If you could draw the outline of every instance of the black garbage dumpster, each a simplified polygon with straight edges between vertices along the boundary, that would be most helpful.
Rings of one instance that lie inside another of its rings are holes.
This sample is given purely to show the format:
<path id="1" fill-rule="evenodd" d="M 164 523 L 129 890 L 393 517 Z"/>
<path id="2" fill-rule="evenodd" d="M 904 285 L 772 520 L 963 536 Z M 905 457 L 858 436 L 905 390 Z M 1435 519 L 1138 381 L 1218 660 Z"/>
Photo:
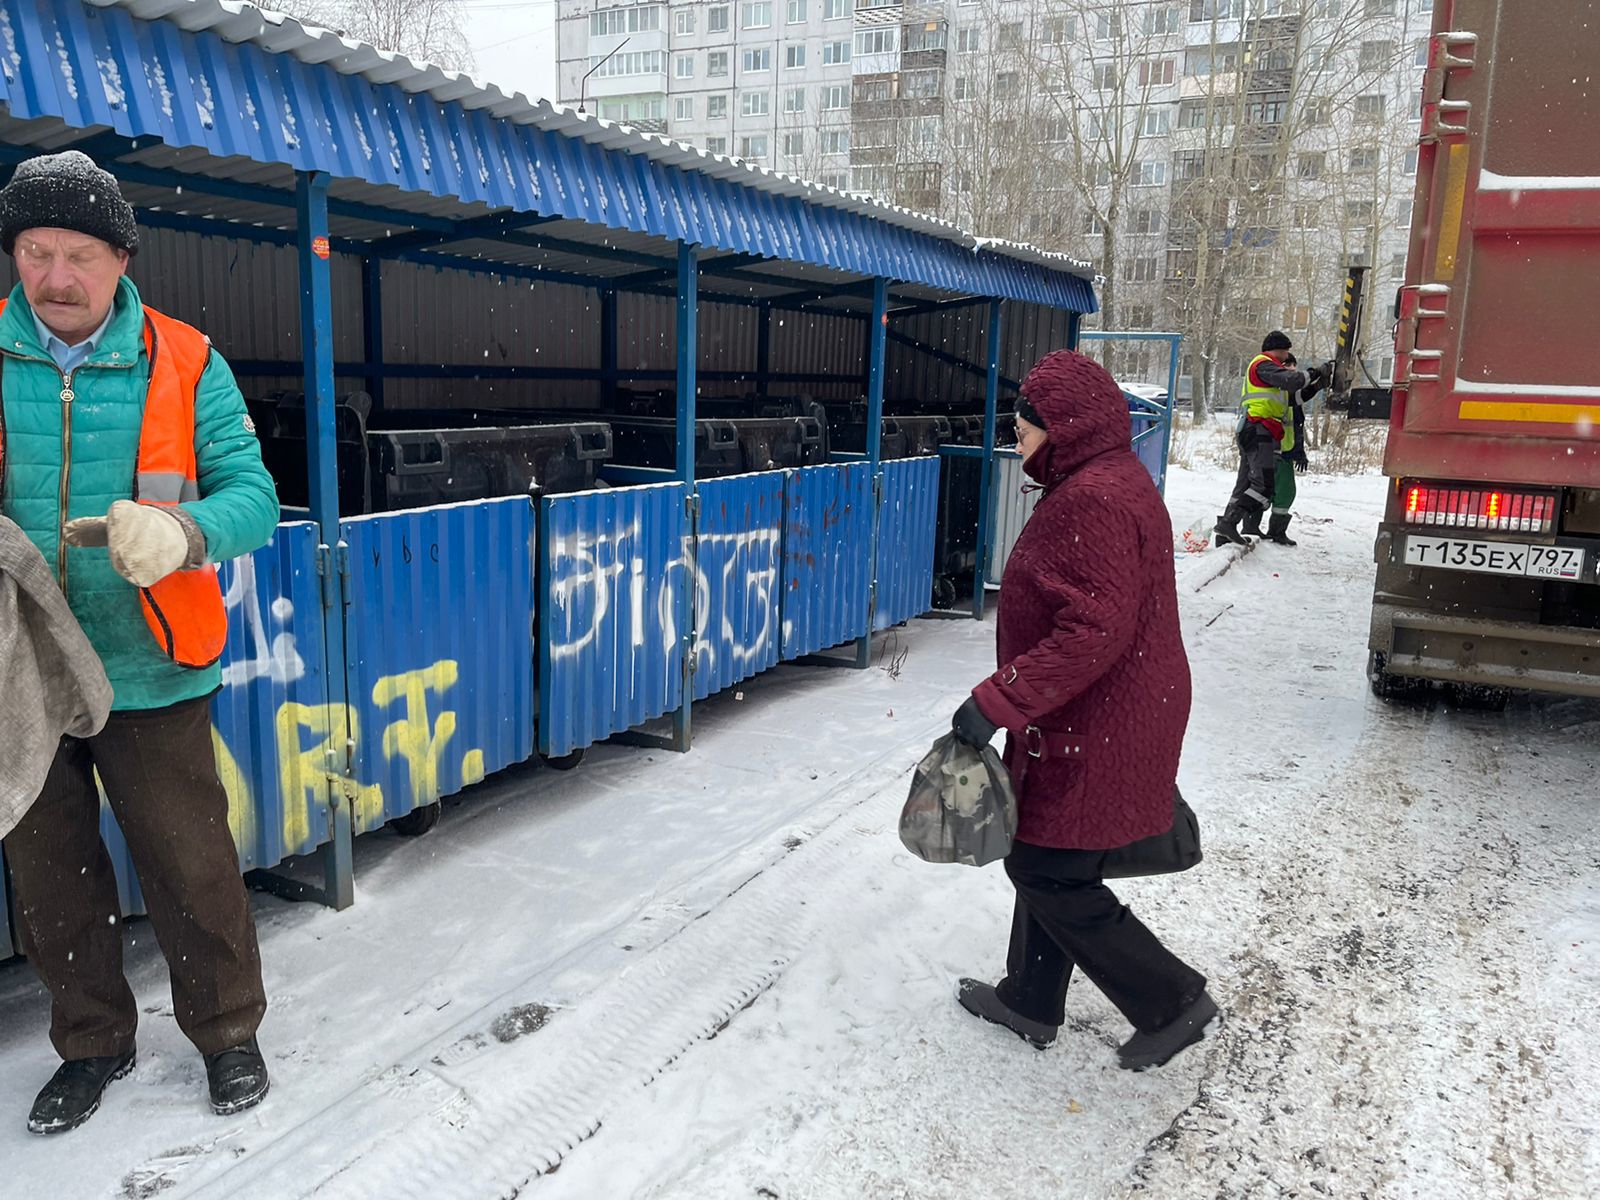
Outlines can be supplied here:
<path id="1" fill-rule="evenodd" d="M 826 462 L 828 457 L 827 431 L 821 420 L 811 416 L 783 416 L 775 417 L 744 418 L 733 421 L 743 460 L 743 470 L 753 472 L 796 467 Z"/>
<path id="2" fill-rule="evenodd" d="M 630 416 L 612 417 L 614 462 L 626 465 L 671 470 L 676 466 L 677 428 L 673 418 Z M 702 419 L 695 422 L 695 474 L 697 478 L 713 478 L 739 474 L 745 470 L 735 421 L 724 419 Z"/>
<path id="3" fill-rule="evenodd" d="M 280 505 L 286 508 L 310 508 L 310 495 L 306 437 L 307 423 L 304 393 L 276 392 L 246 404 L 256 426 L 264 463 L 276 482 Z M 341 516 L 356 515 L 369 511 L 371 485 L 366 448 L 366 423 L 371 410 L 371 397 L 362 391 L 335 397 L 335 458 Z"/>
<path id="4" fill-rule="evenodd" d="M 534 497 L 583 491 L 595 487 L 599 467 L 612 456 L 612 430 L 604 422 L 368 431 L 372 504 L 370 510 L 376 512 L 524 494 Z"/>

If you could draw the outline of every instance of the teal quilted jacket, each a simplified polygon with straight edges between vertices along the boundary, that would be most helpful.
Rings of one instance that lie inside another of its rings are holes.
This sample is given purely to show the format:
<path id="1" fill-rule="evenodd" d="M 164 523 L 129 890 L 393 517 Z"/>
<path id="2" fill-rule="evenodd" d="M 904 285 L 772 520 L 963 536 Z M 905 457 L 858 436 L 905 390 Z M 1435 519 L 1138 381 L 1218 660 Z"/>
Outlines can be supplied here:
<path id="1" fill-rule="evenodd" d="M 93 355 L 71 374 L 72 402 L 62 402 L 65 378 L 40 344 L 32 313 L 18 285 L 0 318 L 0 399 L 3 403 L 4 464 L 0 485 L 0 511 L 17 523 L 45 556 L 113 684 L 115 711 L 154 709 L 207 695 L 220 685 L 220 667 L 193 669 L 176 665 L 160 651 L 144 620 L 136 589 L 114 572 L 105 549 L 62 547 L 59 530 L 67 519 L 104 515 L 114 500 L 131 498 L 148 370 L 143 344 L 142 304 L 135 286 L 126 278 L 119 284 L 112 320 Z M 256 550 L 272 536 L 279 514 L 274 484 L 265 467 L 236 382 L 222 357 L 213 351 L 197 395 L 195 433 L 200 499 L 183 505 L 205 535 L 209 560 L 218 562 Z"/>

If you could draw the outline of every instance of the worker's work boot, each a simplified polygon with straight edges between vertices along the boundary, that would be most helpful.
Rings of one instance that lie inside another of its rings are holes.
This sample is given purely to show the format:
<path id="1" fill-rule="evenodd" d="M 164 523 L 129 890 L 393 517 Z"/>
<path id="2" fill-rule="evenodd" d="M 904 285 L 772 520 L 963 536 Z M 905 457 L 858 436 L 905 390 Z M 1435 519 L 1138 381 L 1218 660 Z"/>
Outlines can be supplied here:
<path id="1" fill-rule="evenodd" d="M 1288 537 L 1287 529 L 1292 519 L 1292 514 L 1286 513 L 1275 513 L 1270 517 L 1266 539 L 1276 544 L 1290 547 L 1298 545 L 1296 541 Z"/>
<path id="2" fill-rule="evenodd" d="M 109 1083 L 130 1074 L 135 1064 L 135 1052 L 131 1049 L 121 1054 L 64 1061 L 36 1098 L 28 1119 L 28 1127 L 31 1132 L 46 1135 L 66 1132 L 83 1124 L 98 1110 L 104 1092 Z"/>
<path id="3" fill-rule="evenodd" d="M 1246 546 L 1251 545 L 1251 540 L 1242 533 L 1239 527 L 1238 517 L 1223 513 L 1217 520 L 1215 528 L 1215 544 L 1219 547 L 1231 544 Z"/>

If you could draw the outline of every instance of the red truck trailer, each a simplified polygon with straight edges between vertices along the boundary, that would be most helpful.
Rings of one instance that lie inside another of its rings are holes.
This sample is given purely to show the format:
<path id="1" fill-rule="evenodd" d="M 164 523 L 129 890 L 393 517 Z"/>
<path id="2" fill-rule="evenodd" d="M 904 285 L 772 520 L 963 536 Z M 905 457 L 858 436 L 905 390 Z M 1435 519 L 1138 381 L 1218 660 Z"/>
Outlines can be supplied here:
<path id="1" fill-rule="evenodd" d="M 1398 300 L 1394 396 L 1384 470 L 1392 481 L 1376 547 L 1377 572 L 1370 638 L 1369 676 L 1378 695 L 1395 696 L 1431 679 L 1501 695 L 1512 689 L 1600 696 L 1600 67 L 1600 0 L 1438 0 L 1424 83 L 1419 162 L 1405 284 Z"/>

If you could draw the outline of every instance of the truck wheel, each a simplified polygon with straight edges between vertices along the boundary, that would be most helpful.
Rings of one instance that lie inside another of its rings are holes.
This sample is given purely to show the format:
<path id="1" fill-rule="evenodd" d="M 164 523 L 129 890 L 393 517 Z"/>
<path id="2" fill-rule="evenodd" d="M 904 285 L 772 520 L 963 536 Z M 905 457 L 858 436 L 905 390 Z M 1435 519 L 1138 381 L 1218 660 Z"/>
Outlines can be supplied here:
<path id="1" fill-rule="evenodd" d="M 1373 694 L 1384 701 L 1393 703 L 1411 698 L 1417 693 L 1419 686 L 1418 682 L 1409 678 L 1390 674 L 1385 670 L 1386 660 L 1384 655 L 1375 651 L 1369 653 L 1367 673 Z"/>
<path id="2" fill-rule="evenodd" d="M 442 803 L 436 802 L 417 808 L 407 814 L 389 821 L 388 825 L 400 835 L 408 837 L 419 837 L 429 832 L 439 824 L 442 816 Z"/>
<path id="3" fill-rule="evenodd" d="M 579 766 L 584 759 L 585 751 L 581 749 L 564 755 L 552 757 L 540 754 L 540 758 L 544 765 L 559 771 L 570 771 Z"/>

